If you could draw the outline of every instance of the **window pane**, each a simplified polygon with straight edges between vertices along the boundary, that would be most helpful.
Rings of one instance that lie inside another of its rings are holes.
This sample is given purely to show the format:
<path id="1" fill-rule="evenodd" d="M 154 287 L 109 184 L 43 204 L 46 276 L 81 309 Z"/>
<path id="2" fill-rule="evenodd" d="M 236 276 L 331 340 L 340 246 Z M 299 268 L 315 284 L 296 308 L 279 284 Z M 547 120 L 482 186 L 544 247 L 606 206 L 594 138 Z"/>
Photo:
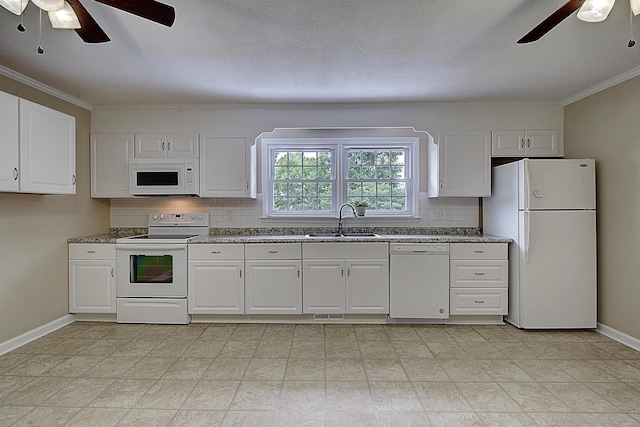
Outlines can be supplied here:
<path id="1" fill-rule="evenodd" d="M 401 211 L 407 210 L 406 209 L 406 198 L 397 198 L 393 197 L 392 200 L 392 210 Z"/>
<path id="2" fill-rule="evenodd" d="M 329 167 L 324 167 L 322 166 L 317 168 L 317 178 L 320 179 L 324 180 L 328 180 L 332 178 L 331 173 L 331 168 Z"/>
<path id="3" fill-rule="evenodd" d="M 348 165 L 360 165 L 362 164 L 361 159 L 361 153 L 357 151 L 350 150 L 347 157 L 348 157 Z"/>
<path id="4" fill-rule="evenodd" d="M 391 187 L 392 189 L 392 196 L 397 197 L 399 196 L 404 197 L 407 195 L 406 188 L 406 183 L 393 183 Z"/>
<path id="5" fill-rule="evenodd" d="M 273 199 L 273 210 L 276 211 L 287 211 L 288 206 L 287 197 L 275 196 Z"/>
<path id="6" fill-rule="evenodd" d="M 349 197 L 353 196 L 357 197 L 361 197 L 362 191 L 362 183 L 357 182 L 359 183 L 348 183 L 347 188 L 347 194 Z"/>
<path id="7" fill-rule="evenodd" d="M 405 179 L 405 167 L 403 166 L 392 166 L 391 169 L 391 174 L 390 178 L 395 179 Z"/>
<path id="8" fill-rule="evenodd" d="M 391 194 L 391 184 L 389 183 L 377 183 L 377 193 L 378 197 L 385 196 L 390 196 Z"/>
<path id="9" fill-rule="evenodd" d="M 292 166 L 298 166 L 302 165 L 302 152 L 290 152 L 289 155 L 289 165 Z"/>
<path id="10" fill-rule="evenodd" d="M 289 179 L 295 179 L 297 180 L 302 179 L 302 167 L 300 166 L 296 167 L 289 167 Z"/>
<path id="11" fill-rule="evenodd" d="M 378 197 L 377 200 L 377 209 L 382 210 L 390 210 L 391 208 L 391 198 L 389 197 Z"/>
<path id="12" fill-rule="evenodd" d="M 318 165 L 323 166 L 331 166 L 331 153 L 329 152 L 319 152 L 318 155 Z"/>
<path id="13" fill-rule="evenodd" d="M 376 170 L 375 166 L 363 166 L 361 170 L 361 177 L 364 179 L 373 179 L 376 177 L 375 174 L 375 170 Z"/>
<path id="14" fill-rule="evenodd" d="M 319 200 L 319 210 L 322 211 L 331 211 L 332 209 L 332 199 L 330 198 L 324 197 L 320 197 Z"/>
<path id="15" fill-rule="evenodd" d="M 304 197 L 303 200 L 303 210 L 308 211 L 312 211 L 317 210 L 318 203 L 316 198 L 314 197 Z"/>
<path id="16" fill-rule="evenodd" d="M 354 167 L 350 166 L 348 169 L 348 179 L 357 179 L 361 177 L 360 174 L 361 174 L 360 167 Z"/>
<path id="17" fill-rule="evenodd" d="M 317 194 L 317 184 L 315 183 L 304 183 L 303 186 L 303 194 L 306 196 L 316 196 Z"/>
<path id="18" fill-rule="evenodd" d="M 289 195 L 292 196 L 302 196 L 302 183 L 298 182 L 296 183 L 289 183 Z"/>
<path id="19" fill-rule="evenodd" d="M 375 163 L 376 157 L 376 153 L 373 151 L 363 151 L 362 154 L 362 164 L 365 165 L 374 165 Z"/>
<path id="20" fill-rule="evenodd" d="M 291 197 L 289 198 L 288 209 L 290 211 L 301 211 L 302 209 L 302 197 Z"/>
<path id="21" fill-rule="evenodd" d="M 274 197 L 275 196 L 285 196 L 288 194 L 287 189 L 287 184 L 285 183 L 277 182 L 279 183 L 274 183 L 273 190 Z"/>
<path id="22" fill-rule="evenodd" d="M 374 182 L 366 182 L 362 183 L 362 194 L 365 196 L 375 196 L 376 194 L 376 183 Z"/>
<path id="23" fill-rule="evenodd" d="M 304 167 L 303 168 L 303 179 L 308 180 L 313 180 L 317 179 L 317 170 L 315 166 L 308 167 L 306 166 Z"/>
<path id="24" fill-rule="evenodd" d="M 330 198 L 333 194 L 333 190 L 332 192 L 333 187 L 331 183 L 319 183 L 318 186 L 318 195 L 321 196 L 328 197 Z"/>
<path id="25" fill-rule="evenodd" d="M 315 152 L 304 152 L 304 155 L 303 164 L 309 166 L 309 165 L 313 165 L 313 166 L 317 165 L 317 153 Z"/>
<path id="26" fill-rule="evenodd" d="M 389 165 L 390 161 L 390 153 L 387 151 L 377 152 L 376 163 L 376 165 Z"/>
<path id="27" fill-rule="evenodd" d="M 281 179 L 283 180 L 288 178 L 288 167 L 286 166 L 275 166 L 274 171 L 274 178 L 279 180 Z"/>
<path id="28" fill-rule="evenodd" d="M 376 177 L 379 179 L 390 179 L 390 171 L 389 167 L 379 166 L 376 169 Z"/>
<path id="29" fill-rule="evenodd" d="M 405 160 L 405 153 L 402 151 L 392 151 L 391 154 L 391 159 L 390 163 L 393 165 L 406 165 Z"/>

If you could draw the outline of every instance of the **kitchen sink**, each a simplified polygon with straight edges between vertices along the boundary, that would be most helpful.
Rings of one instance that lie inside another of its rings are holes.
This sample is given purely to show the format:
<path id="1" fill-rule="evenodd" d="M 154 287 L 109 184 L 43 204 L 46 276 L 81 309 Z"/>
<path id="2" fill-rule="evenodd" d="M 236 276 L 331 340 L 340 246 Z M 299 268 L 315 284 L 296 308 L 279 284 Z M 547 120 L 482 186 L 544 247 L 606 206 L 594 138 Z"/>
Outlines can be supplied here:
<path id="1" fill-rule="evenodd" d="M 337 237 L 379 237 L 379 235 L 374 233 L 368 233 L 350 232 L 346 232 L 341 234 L 337 233 L 311 233 L 305 236 L 308 237 Z"/>

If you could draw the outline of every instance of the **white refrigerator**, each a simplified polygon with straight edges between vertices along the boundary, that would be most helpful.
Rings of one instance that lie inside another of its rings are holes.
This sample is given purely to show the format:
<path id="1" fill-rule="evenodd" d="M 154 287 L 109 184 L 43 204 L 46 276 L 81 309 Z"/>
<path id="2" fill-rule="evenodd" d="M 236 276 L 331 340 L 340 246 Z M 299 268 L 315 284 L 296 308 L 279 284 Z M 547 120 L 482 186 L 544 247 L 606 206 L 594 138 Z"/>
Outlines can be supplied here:
<path id="1" fill-rule="evenodd" d="M 483 198 L 483 233 L 514 239 L 509 246 L 509 308 L 505 320 L 519 328 L 528 329 L 564 329 L 595 328 L 597 320 L 595 161 L 591 159 L 524 159 L 519 161 L 494 167 L 492 171 L 492 196 Z"/>

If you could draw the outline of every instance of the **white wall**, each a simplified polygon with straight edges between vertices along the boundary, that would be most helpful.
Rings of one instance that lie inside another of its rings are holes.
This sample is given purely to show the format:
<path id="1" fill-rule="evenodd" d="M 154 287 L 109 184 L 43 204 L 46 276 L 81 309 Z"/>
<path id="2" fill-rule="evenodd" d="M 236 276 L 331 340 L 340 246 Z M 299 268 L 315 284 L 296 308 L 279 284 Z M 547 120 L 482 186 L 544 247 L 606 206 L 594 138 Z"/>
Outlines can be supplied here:
<path id="1" fill-rule="evenodd" d="M 640 76 L 569 105 L 565 109 L 565 152 L 568 157 L 590 157 L 596 159 L 597 175 L 598 275 L 598 321 L 604 325 L 640 340 L 640 121 L 637 116 L 640 111 Z"/>
<path id="2" fill-rule="evenodd" d="M 271 131 L 275 128 L 316 127 L 386 127 L 407 126 L 426 131 L 437 138 L 438 131 L 450 130 L 507 129 L 558 129 L 562 136 L 563 128 L 562 106 L 558 104 L 470 103 L 401 103 L 397 104 L 345 104 L 323 105 L 312 104 L 292 105 L 197 106 L 183 107 L 157 106 L 112 106 L 95 108 L 92 117 L 92 133 L 124 132 L 196 132 L 230 136 L 242 135 L 254 139 L 261 133 Z M 260 200 L 209 199 L 203 200 L 137 200 L 119 199 L 111 202 L 111 227 L 145 227 L 147 213 L 154 210 L 196 209 L 210 211 L 213 226 L 226 227 L 271 227 L 309 225 L 327 225 L 327 221 L 306 222 L 302 223 L 260 220 Z M 361 225 L 374 226 L 470 227 L 479 227 L 479 199 L 427 199 L 426 194 L 426 147 L 421 147 L 420 174 L 420 220 L 399 222 L 360 222 Z"/>

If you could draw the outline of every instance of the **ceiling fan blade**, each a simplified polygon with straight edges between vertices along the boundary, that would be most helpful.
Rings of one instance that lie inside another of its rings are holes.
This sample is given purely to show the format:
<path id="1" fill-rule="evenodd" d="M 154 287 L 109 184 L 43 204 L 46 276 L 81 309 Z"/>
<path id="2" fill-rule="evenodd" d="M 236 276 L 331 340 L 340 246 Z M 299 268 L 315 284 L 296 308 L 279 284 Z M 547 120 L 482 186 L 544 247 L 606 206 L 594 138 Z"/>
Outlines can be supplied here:
<path id="1" fill-rule="evenodd" d="M 138 16 L 166 26 L 171 27 L 175 20 L 175 11 L 173 7 L 153 0 L 95 0 L 99 2 L 119 9 Z"/>
<path id="2" fill-rule="evenodd" d="M 516 42 L 520 44 L 530 43 L 539 39 L 578 9 L 582 6 L 584 0 L 569 0 L 557 10 L 534 28 L 519 40 Z"/>
<path id="3" fill-rule="evenodd" d="M 89 43 L 101 43 L 108 42 L 111 40 L 78 0 L 67 0 L 67 1 L 74 11 L 81 25 L 81 28 L 75 30 L 77 34 L 81 37 L 84 42 Z"/>

